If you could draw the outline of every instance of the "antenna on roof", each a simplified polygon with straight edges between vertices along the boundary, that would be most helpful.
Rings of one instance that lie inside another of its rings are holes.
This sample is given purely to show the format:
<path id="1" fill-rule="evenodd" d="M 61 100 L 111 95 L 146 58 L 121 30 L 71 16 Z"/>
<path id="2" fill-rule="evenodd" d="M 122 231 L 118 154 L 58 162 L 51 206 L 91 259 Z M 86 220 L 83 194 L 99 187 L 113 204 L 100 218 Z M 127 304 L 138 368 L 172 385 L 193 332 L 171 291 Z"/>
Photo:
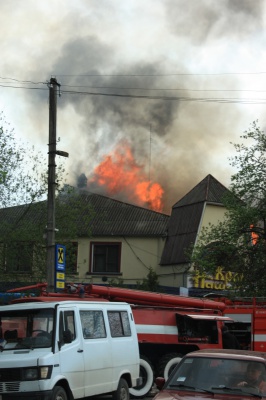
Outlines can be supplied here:
<path id="1" fill-rule="evenodd" d="M 151 144 L 152 136 L 151 123 L 150 125 L 150 135 L 149 150 L 149 181 L 151 181 Z"/>

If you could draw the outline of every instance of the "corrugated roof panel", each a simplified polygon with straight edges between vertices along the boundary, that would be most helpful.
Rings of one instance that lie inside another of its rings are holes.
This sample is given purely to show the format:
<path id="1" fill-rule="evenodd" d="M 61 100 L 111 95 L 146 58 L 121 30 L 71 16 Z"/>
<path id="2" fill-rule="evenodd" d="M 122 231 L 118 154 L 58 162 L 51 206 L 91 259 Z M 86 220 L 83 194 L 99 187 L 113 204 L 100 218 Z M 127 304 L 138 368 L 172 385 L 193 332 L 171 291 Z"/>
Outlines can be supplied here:
<path id="1" fill-rule="evenodd" d="M 222 204 L 223 197 L 229 190 L 218 181 L 211 175 L 208 175 L 200 182 L 189 192 L 174 205 L 173 208 L 179 207 L 190 204 L 194 204 L 200 202 L 207 202 L 211 203 Z"/>
<path id="2" fill-rule="evenodd" d="M 76 222 L 81 236 L 85 235 L 89 230 L 93 236 L 161 236 L 165 234 L 170 216 L 134 205 L 129 204 L 100 195 L 87 192 L 83 192 L 79 195 L 80 207 L 80 213 Z M 0 219 L 2 228 L 8 225 L 15 225 L 23 219 L 25 228 L 25 221 L 29 224 L 42 222 L 44 225 L 47 218 L 47 202 L 41 202 L 32 204 L 0 209 Z M 91 213 L 91 218 L 85 227 L 85 213 Z M 65 194 L 61 200 L 65 202 L 69 199 Z"/>
<path id="3" fill-rule="evenodd" d="M 196 238 L 196 233 L 191 233 L 189 234 L 185 234 L 174 237 L 167 237 L 160 263 L 160 265 L 176 265 L 186 263 L 188 262 L 188 258 L 184 250 L 189 248 L 195 242 Z"/>
<path id="4" fill-rule="evenodd" d="M 170 265 L 183 263 L 188 262 L 186 252 L 189 247 L 194 244 L 197 236 L 198 228 L 201 218 L 203 210 L 204 203 L 199 203 L 197 204 L 174 208 L 169 222 L 167 239 L 164 248 L 162 255 L 160 265 Z"/>

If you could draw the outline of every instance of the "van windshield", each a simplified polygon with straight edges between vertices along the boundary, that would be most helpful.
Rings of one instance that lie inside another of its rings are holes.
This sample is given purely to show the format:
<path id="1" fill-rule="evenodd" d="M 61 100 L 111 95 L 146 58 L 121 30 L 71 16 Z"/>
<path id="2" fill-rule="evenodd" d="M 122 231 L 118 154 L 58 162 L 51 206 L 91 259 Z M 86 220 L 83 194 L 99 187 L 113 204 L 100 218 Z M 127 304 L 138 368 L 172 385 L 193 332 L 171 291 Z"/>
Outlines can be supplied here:
<path id="1" fill-rule="evenodd" d="M 15 349 L 30 348 L 28 349 L 51 347 L 52 345 L 52 334 L 54 326 L 54 308 L 42 308 L 40 309 L 30 309 L 10 311 L 4 311 L 0 313 L 0 351 Z"/>

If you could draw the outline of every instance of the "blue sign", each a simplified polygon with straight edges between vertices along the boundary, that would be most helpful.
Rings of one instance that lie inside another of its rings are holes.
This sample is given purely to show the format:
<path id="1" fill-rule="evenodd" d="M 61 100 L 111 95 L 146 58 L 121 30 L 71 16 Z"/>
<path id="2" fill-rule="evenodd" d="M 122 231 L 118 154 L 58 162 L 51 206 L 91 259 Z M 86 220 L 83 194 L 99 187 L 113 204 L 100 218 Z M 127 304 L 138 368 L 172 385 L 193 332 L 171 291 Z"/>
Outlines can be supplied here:
<path id="1" fill-rule="evenodd" d="M 66 264 L 65 260 L 66 256 L 66 248 L 64 245 L 56 244 L 55 247 L 55 289 L 57 290 L 61 290 L 65 288 L 65 272 Z"/>
<path id="2" fill-rule="evenodd" d="M 65 271 L 65 261 L 66 247 L 63 245 L 58 244 L 56 245 L 55 246 L 55 254 L 56 260 L 55 265 L 56 271 Z"/>

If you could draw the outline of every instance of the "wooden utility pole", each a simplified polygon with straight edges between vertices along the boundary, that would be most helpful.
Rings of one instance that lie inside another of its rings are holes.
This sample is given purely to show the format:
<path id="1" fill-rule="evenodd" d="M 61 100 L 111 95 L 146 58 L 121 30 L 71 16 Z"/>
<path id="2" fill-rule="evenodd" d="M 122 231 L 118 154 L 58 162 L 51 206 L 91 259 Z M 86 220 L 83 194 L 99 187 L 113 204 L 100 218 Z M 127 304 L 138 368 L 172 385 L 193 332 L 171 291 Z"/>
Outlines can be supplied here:
<path id="1" fill-rule="evenodd" d="M 46 226 L 47 252 L 46 266 L 47 276 L 47 291 L 54 292 L 55 257 L 55 200 L 56 178 L 56 166 L 55 162 L 56 150 L 56 144 L 57 140 L 56 136 L 57 108 L 57 97 L 58 87 L 60 86 L 55 78 L 51 78 L 49 86 L 49 132 L 48 155 L 48 188 L 47 211 L 47 228 Z"/>

